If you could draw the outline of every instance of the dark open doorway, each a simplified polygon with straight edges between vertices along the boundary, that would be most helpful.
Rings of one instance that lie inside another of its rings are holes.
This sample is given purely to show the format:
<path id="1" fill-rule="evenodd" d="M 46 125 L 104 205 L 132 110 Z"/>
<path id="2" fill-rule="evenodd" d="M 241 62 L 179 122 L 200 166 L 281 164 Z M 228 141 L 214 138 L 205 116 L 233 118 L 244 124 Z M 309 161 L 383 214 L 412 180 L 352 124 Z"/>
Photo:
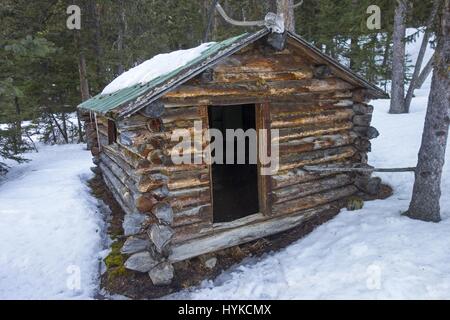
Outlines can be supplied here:
<path id="1" fill-rule="evenodd" d="M 246 159 L 245 164 L 236 164 L 237 160 L 232 164 L 226 164 L 227 147 L 226 134 L 226 129 L 242 129 L 246 131 L 249 129 L 256 129 L 256 118 L 255 105 L 237 105 L 233 106 L 213 106 L 209 107 L 209 120 L 210 128 L 214 128 L 220 130 L 224 138 L 223 164 L 212 164 L 212 171 L 213 197 L 213 209 L 214 223 L 223 222 L 229 222 L 247 216 L 254 214 L 259 212 L 257 165 L 249 163 L 249 152 L 250 148 L 256 148 L 256 145 L 250 145 L 249 139 L 246 139 L 245 148 Z M 235 160 L 237 156 L 237 140 L 233 143 Z"/>

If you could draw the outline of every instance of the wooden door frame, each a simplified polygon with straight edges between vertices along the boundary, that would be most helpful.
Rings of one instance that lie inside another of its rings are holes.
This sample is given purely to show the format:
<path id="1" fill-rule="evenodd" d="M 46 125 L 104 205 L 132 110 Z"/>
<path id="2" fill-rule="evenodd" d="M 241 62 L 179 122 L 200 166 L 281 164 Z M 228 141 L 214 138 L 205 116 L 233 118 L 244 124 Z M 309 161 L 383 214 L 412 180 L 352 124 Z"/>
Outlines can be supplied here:
<path id="1" fill-rule="evenodd" d="M 271 202 L 272 194 L 271 179 L 270 175 L 261 175 L 262 166 L 259 155 L 260 153 L 260 137 L 259 132 L 262 128 L 267 130 L 267 139 L 266 143 L 268 148 L 268 155 L 270 158 L 271 152 L 271 121 L 270 106 L 268 102 L 264 102 L 266 103 L 255 104 L 256 118 L 257 144 L 258 173 L 258 180 L 259 200 L 260 212 L 264 215 L 269 217 L 272 213 L 272 200 Z"/>
<path id="2" fill-rule="evenodd" d="M 258 195 L 259 209 L 259 213 L 254 214 L 255 217 L 261 214 L 265 216 L 272 216 L 272 206 L 271 195 L 272 191 L 271 184 L 271 176 L 261 176 L 261 168 L 262 166 L 259 157 L 259 129 L 267 129 L 268 131 L 267 137 L 268 155 L 271 156 L 271 136 L 270 131 L 271 125 L 270 106 L 268 102 L 263 103 L 242 103 L 249 105 L 254 105 L 255 109 L 255 127 L 257 134 L 257 180 Z M 211 219 L 213 224 L 214 218 L 214 205 L 213 182 L 212 165 L 208 164 L 209 172 L 210 196 L 211 213 L 212 211 Z M 217 105 L 202 105 L 202 110 L 206 115 L 206 127 L 210 130 L 209 112 L 209 108 Z M 229 104 L 225 105 L 221 105 L 221 107 L 233 106 L 237 106 L 242 104 Z M 228 223 L 219 223 L 223 225 Z M 237 219 L 236 221 L 241 219 Z"/>

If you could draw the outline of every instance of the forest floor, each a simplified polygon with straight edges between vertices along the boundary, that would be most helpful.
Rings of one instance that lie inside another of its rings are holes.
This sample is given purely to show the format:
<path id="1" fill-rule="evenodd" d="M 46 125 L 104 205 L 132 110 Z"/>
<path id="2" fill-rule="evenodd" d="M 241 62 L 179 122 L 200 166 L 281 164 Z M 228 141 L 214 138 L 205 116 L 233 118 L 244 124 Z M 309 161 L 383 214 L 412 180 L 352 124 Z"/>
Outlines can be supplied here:
<path id="1" fill-rule="evenodd" d="M 251 257 L 223 272 L 213 280 L 205 280 L 199 286 L 165 297 L 169 299 L 324 299 L 411 299 L 450 298 L 450 152 L 447 153 L 442 184 L 441 210 L 442 220 L 439 224 L 416 221 L 400 215 L 408 209 L 414 178 L 413 173 L 396 173 L 378 174 L 382 179 L 394 189 L 394 195 L 388 199 L 367 202 L 362 210 L 349 212 L 344 210 L 332 220 L 322 225 L 308 235 L 283 249 L 255 258 Z M 89 169 L 92 165 L 90 154 L 83 145 L 53 146 L 39 146 L 39 152 L 25 155 L 32 161 L 18 165 L 13 164 L 7 176 L 0 181 L 0 299 L 88 299 L 98 297 L 100 260 L 106 256 L 105 215 L 108 211 L 91 193 L 86 182 L 94 176 Z M 372 151 L 369 155 L 369 164 L 378 167 L 407 167 L 416 165 L 430 85 L 430 78 L 424 87 L 416 92 L 410 115 L 388 115 L 389 100 L 375 101 L 373 125 L 382 135 L 373 141 Z M 417 45 L 408 49 L 413 57 L 417 50 Z"/>

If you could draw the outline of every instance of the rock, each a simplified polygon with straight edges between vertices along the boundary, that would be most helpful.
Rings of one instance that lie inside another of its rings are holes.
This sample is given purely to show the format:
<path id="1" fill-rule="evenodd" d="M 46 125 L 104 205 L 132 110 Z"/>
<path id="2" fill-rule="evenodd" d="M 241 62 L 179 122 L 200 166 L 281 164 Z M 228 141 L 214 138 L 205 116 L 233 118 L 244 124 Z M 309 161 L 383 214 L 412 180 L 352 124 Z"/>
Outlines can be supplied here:
<path id="1" fill-rule="evenodd" d="M 122 248 L 121 249 L 121 253 L 124 254 L 133 254 L 139 252 L 145 251 L 149 248 L 150 244 L 150 242 L 146 239 L 142 239 L 132 236 L 125 241 L 125 242 Z"/>
<path id="2" fill-rule="evenodd" d="M 158 261 L 154 259 L 148 251 L 143 252 L 137 253 L 131 256 L 125 263 L 125 267 L 130 270 L 141 272 L 148 272 L 158 264 Z"/>
<path id="3" fill-rule="evenodd" d="M 171 228 L 167 226 L 154 224 L 150 229 L 148 233 L 149 236 L 156 248 L 159 253 L 165 253 L 168 246 L 173 236 L 174 232 Z"/>
<path id="4" fill-rule="evenodd" d="M 173 222 L 173 211 L 171 206 L 167 203 L 159 203 L 152 208 L 152 212 L 156 217 L 162 224 L 171 225 Z"/>
<path id="5" fill-rule="evenodd" d="M 215 257 L 209 259 L 204 263 L 207 268 L 210 269 L 214 269 L 215 265 L 216 267 L 217 262 L 217 258 Z"/>
<path id="6" fill-rule="evenodd" d="M 126 214 L 124 218 L 123 227 L 125 236 L 129 236 L 134 235 L 140 233 L 142 224 L 144 223 L 147 218 L 147 216 L 143 214 L 135 213 L 131 214 Z"/>
<path id="7" fill-rule="evenodd" d="M 164 262 L 159 264 L 152 269 L 150 270 L 149 275 L 154 285 L 157 286 L 169 285 L 171 282 L 174 276 L 174 270 L 173 265 L 168 262 Z"/>

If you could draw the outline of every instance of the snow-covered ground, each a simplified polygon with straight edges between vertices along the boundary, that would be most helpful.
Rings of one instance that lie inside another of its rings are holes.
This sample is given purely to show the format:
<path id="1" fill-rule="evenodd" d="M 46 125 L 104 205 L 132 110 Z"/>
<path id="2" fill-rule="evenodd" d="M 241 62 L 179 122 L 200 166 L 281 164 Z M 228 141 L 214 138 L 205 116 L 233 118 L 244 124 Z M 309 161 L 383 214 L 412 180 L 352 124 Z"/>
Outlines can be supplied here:
<path id="1" fill-rule="evenodd" d="M 13 166 L 3 182 L 0 181 L 0 299 L 79 299 L 92 298 L 98 287 L 98 277 L 99 259 L 102 248 L 102 239 L 103 219 L 97 208 L 97 200 L 91 196 L 86 182 L 92 175 L 89 168 L 92 164 L 90 153 L 81 145 L 50 146 L 41 146 L 39 152 L 25 155 L 33 161 L 27 163 Z"/>

